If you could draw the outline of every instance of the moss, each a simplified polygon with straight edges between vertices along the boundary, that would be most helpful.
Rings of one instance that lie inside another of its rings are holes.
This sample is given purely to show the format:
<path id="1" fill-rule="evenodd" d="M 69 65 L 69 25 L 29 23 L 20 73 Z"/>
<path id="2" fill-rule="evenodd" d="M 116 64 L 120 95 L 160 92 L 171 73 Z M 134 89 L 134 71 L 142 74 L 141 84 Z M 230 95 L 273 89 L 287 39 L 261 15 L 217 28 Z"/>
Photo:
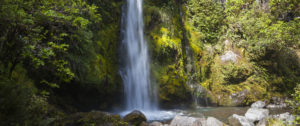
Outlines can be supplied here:
<path id="1" fill-rule="evenodd" d="M 160 101 L 166 103 L 177 103 L 185 101 L 189 101 L 190 97 L 189 92 L 190 89 L 186 83 L 188 77 L 184 70 L 185 67 L 183 61 L 182 38 L 182 29 L 180 28 L 179 15 L 176 2 L 174 1 L 163 2 L 164 6 L 162 6 L 155 4 L 151 1 L 146 0 L 144 4 L 144 15 L 148 15 L 145 17 L 146 37 L 148 40 L 150 47 L 150 52 L 152 52 L 152 73 L 154 73 L 154 76 L 158 85 L 159 95 Z"/>
<path id="2" fill-rule="evenodd" d="M 89 126 L 110 125 L 118 126 L 120 125 L 124 126 L 128 125 L 128 123 L 123 121 L 120 117 L 119 115 L 113 115 L 103 112 L 97 111 L 94 111 L 90 112 L 85 112 L 75 113 L 71 115 L 70 115 L 63 119 L 51 125 L 68 125 L 85 126 Z"/>

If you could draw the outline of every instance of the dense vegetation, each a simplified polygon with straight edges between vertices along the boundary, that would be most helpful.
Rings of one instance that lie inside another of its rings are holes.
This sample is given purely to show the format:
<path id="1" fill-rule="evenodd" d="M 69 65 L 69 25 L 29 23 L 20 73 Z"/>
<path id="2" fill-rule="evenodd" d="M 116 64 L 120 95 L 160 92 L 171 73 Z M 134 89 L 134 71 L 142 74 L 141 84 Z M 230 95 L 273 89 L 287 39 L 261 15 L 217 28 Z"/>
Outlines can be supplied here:
<path id="1" fill-rule="evenodd" d="M 268 100 L 272 97 L 289 97 L 299 120 L 300 82 L 300 2 L 296 0 L 229 0 L 225 1 L 205 0 L 144 0 L 144 15 L 145 35 L 149 45 L 151 57 L 151 71 L 154 83 L 158 88 L 160 104 L 164 106 L 192 103 L 194 98 L 209 97 L 211 104 L 226 106 L 241 106 L 248 105 L 257 100 Z M 122 81 L 118 72 L 119 66 L 122 66 L 120 53 L 118 48 L 121 37 L 121 26 L 122 6 L 126 2 L 119 0 L 15 0 L 0 0 L 0 125 L 26 125 L 30 126 L 39 125 L 56 125 L 73 113 L 82 111 L 99 110 L 107 110 L 115 106 L 121 106 L 122 98 Z M 224 56 L 234 56 L 229 60 L 223 60 Z M 112 120 L 119 124 L 118 119 L 104 119 L 104 121 Z M 205 92 L 198 92 L 199 88 L 203 88 Z M 245 94 L 241 97 L 236 97 L 236 94 Z"/>

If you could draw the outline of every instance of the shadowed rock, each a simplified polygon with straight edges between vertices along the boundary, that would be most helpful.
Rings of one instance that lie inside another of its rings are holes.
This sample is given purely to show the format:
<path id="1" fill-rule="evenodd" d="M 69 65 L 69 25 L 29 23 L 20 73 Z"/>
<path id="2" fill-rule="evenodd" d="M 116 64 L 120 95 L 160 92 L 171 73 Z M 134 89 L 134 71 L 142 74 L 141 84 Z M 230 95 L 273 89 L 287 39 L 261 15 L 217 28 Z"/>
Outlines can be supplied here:
<path id="1" fill-rule="evenodd" d="M 235 114 L 234 114 L 228 118 L 229 124 L 232 126 L 254 126 L 254 123 L 253 123 L 246 119 L 246 117 L 237 115 Z"/>
<path id="2" fill-rule="evenodd" d="M 134 110 L 134 111 L 130 113 L 124 117 L 124 121 L 125 121 L 133 125 L 137 126 L 141 124 L 142 122 L 147 120 L 144 114 L 141 112 L 137 110 Z"/>

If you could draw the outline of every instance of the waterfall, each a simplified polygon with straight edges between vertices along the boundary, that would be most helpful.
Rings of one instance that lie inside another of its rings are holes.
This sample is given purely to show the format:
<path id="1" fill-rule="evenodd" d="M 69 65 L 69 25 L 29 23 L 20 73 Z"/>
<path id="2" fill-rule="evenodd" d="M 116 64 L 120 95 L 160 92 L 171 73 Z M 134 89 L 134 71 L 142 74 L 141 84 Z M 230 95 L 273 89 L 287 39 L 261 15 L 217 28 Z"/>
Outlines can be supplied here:
<path id="1" fill-rule="evenodd" d="M 156 98 L 157 96 L 155 87 L 151 85 L 150 75 L 149 58 L 147 43 L 144 38 L 143 19 L 143 7 L 142 9 L 143 0 L 127 0 L 127 5 L 122 7 L 123 12 L 121 26 L 122 24 L 122 37 L 121 58 L 124 63 L 121 67 L 120 74 L 122 78 L 124 84 L 125 102 L 125 111 L 120 112 L 120 116 L 124 116 L 134 110 L 139 110 L 146 115 L 147 120 L 168 120 L 174 117 L 176 113 L 169 111 L 165 111 L 159 110 Z"/>
<path id="2" fill-rule="evenodd" d="M 157 105 L 154 99 L 153 95 L 153 91 L 151 88 L 150 76 L 149 67 L 149 59 L 147 43 L 144 39 L 143 20 L 143 10 L 142 8 L 143 0 L 127 0 L 126 11 L 123 11 L 123 34 L 123 38 L 122 42 L 123 46 L 122 54 L 125 62 L 124 67 L 120 72 L 123 80 L 124 86 L 125 98 L 126 110 L 137 110 L 146 111 L 153 110 L 157 109 Z"/>

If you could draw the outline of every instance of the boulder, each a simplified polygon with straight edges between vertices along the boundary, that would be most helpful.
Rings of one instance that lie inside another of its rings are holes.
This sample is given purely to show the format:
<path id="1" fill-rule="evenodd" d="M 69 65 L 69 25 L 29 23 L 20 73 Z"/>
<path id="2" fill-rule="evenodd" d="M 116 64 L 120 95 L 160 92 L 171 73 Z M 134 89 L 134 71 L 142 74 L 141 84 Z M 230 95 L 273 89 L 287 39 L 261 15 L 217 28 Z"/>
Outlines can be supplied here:
<path id="1" fill-rule="evenodd" d="M 153 122 L 148 125 L 149 126 L 163 126 L 163 124 L 159 122 Z"/>
<path id="2" fill-rule="evenodd" d="M 206 121 L 206 125 L 201 125 L 204 126 L 226 126 L 224 123 L 213 117 L 208 117 Z"/>
<path id="3" fill-rule="evenodd" d="M 228 118 L 229 124 L 232 126 L 254 126 L 254 123 L 253 123 L 246 119 L 246 117 L 237 115 L 235 114 L 234 114 Z"/>
<path id="4" fill-rule="evenodd" d="M 296 119 L 294 115 L 292 115 L 288 112 L 284 113 L 276 115 L 272 115 L 271 118 L 279 120 L 281 120 L 288 125 L 293 125 L 294 120 Z"/>
<path id="5" fill-rule="evenodd" d="M 260 120 L 256 126 L 267 126 L 267 119 L 266 118 L 262 118 L 264 119 Z"/>
<path id="6" fill-rule="evenodd" d="M 251 108 L 264 108 L 266 106 L 265 102 L 259 101 L 256 102 L 251 105 Z"/>
<path id="7" fill-rule="evenodd" d="M 252 108 L 248 109 L 248 110 L 245 115 L 246 119 L 248 119 L 250 122 L 254 123 L 254 122 L 262 120 L 263 118 L 267 118 L 269 115 L 269 110 L 267 109 L 255 108 Z"/>
<path id="8" fill-rule="evenodd" d="M 203 126 L 203 125 L 205 126 L 206 122 L 207 121 L 203 118 L 198 118 L 183 116 L 175 116 L 175 117 L 171 122 L 170 126 Z"/>
<path id="9" fill-rule="evenodd" d="M 124 123 L 119 115 L 116 115 L 105 112 L 97 111 L 93 111 L 89 112 L 80 112 L 72 114 L 63 119 L 56 122 L 55 120 L 55 124 L 49 124 L 52 125 L 73 126 L 77 126 L 90 125 L 89 121 L 90 122 L 93 122 L 95 126 L 107 126 L 120 125 L 124 124 Z"/>
<path id="10" fill-rule="evenodd" d="M 144 121 L 140 124 L 138 125 L 140 126 L 148 126 L 150 125 L 146 122 Z"/>
<path id="11" fill-rule="evenodd" d="M 137 110 L 134 110 L 134 111 L 130 113 L 124 117 L 124 121 L 125 121 L 133 125 L 138 126 L 142 123 L 142 122 L 147 120 L 144 114 L 141 112 Z"/>

